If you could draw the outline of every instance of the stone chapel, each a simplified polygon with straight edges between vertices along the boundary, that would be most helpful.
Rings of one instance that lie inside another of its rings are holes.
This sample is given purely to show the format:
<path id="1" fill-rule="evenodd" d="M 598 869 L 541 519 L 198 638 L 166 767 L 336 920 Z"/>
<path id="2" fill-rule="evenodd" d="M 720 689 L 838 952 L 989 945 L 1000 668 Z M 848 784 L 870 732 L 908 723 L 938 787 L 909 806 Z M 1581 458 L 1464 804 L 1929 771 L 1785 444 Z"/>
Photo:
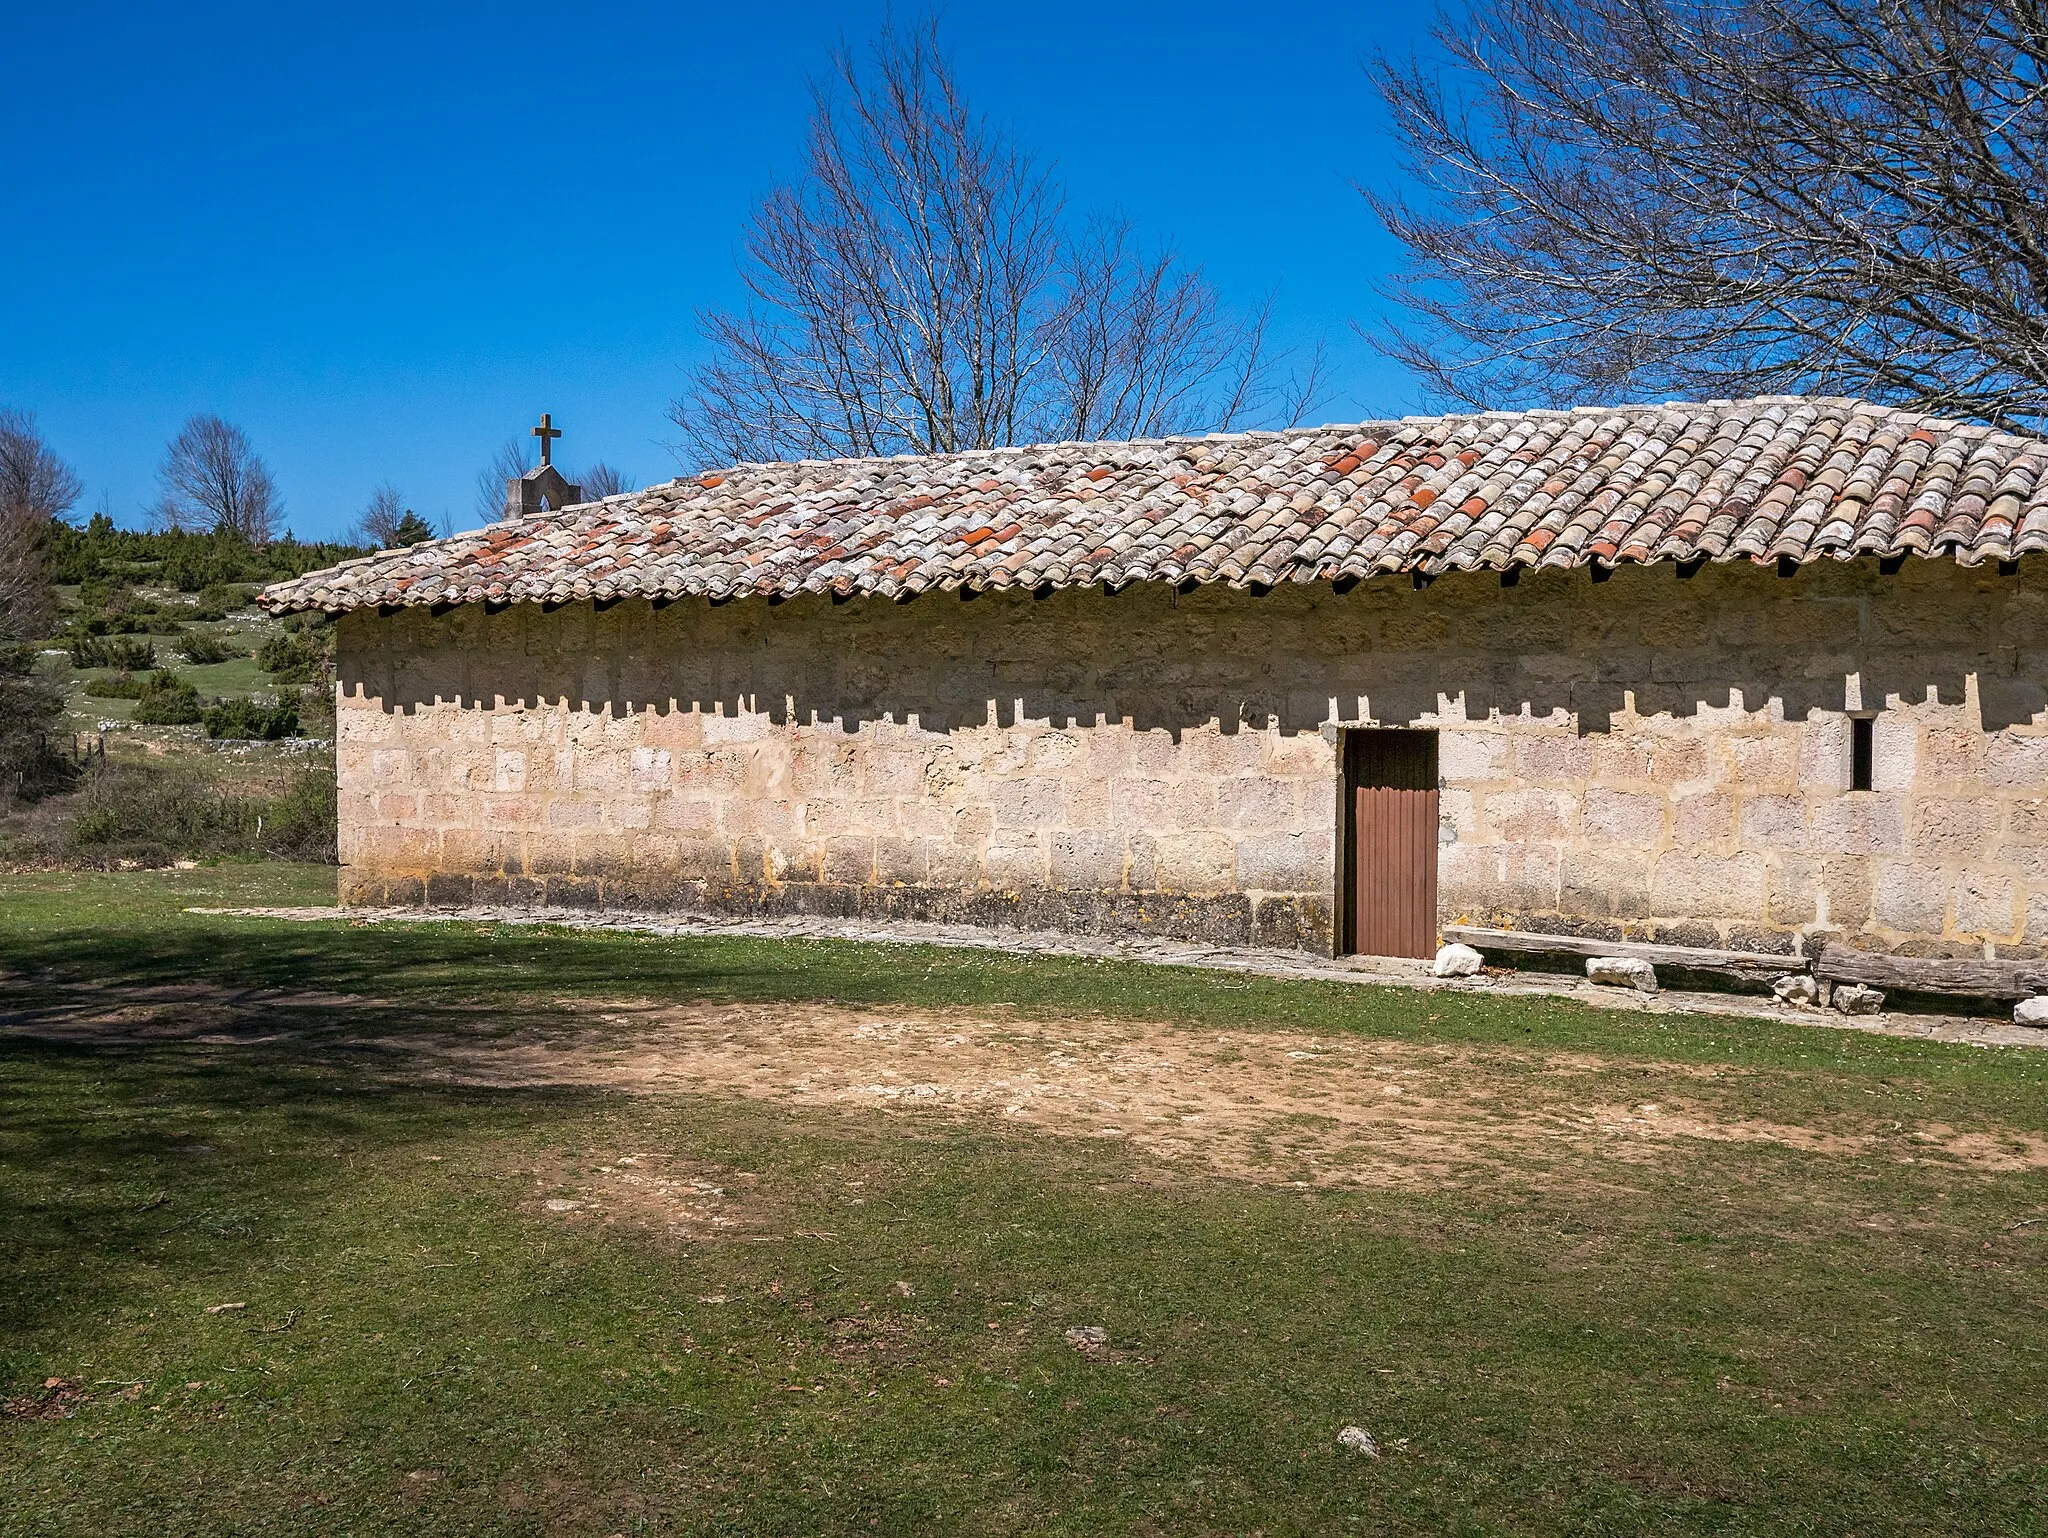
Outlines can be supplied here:
<path id="1" fill-rule="evenodd" d="M 1164 936 L 1342 954 L 1428 955 L 1455 925 L 1798 957 L 1825 943 L 1891 956 L 2032 958 L 2048 945 L 2048 443 L 1847 399 L 1784 399 L 1485 414 L 1127 443 L 1060 444 L 924 457 L 740 465 L 589 503 L 566 481 L 521 489 L 501 523 L 274 585 L 265 605 L 337 615 L 341 895 L 350 904 L 465 904 L 854 915 Z"/>

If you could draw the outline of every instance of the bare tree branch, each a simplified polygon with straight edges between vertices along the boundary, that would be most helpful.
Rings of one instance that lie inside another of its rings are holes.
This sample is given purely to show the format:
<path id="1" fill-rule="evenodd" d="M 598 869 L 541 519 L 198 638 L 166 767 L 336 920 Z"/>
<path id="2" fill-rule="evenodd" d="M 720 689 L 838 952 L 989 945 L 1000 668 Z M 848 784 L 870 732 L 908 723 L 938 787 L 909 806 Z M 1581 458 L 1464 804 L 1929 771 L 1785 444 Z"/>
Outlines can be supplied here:
<path id="1" fill-rule="evenodd" d="M 81 493 L 78 476 L 43 442 L 32 415 L 11 409 L 0 409 L 0 640 L 33 640 L 46 635 L 55 608 L 48 542 L 51 523 L 69 512 Z"/>
<path id="2" fill-rule="evenodd" d="M 376 488 L 369 502 L 359 516 L 355 529 L 356 541 L 382 550 L 398 546 L 398 529 L 403 518 L 407 515 L 402 496 L 394 485 L 385 483 Z"/>
<path id="3" fill-rule="evenodd" d="M 283 516 L 283 503 L 265 462 L 255 453 L 244 431 L 213 414 L 193 415 L 167 447 L 159 475 L 162 491 L 152 517 L 169 530 L 200 530 L 231 535 L 261 546 L 275 537 Z"/>
<path id="4" fill-rule="evenodd" d="M 513 436 L 502 443 L 492 458 L 478 473 L 476 480 L 475 512 L 482 523 L 496 522 L 505 517 L 508 482 L 519 478 L 535 467 L 535 461 L 532 438 Z"/>
<path id="5" fill-rule="evenodd" d="M 1556 403 L 1621 393 L 1734 395 L 1778 391 L 1856 393 L 2025 429 L 2048 420 L 2048 32 L 2039 0 L 1483 0 L 1435 31 L 1453 66 L 1445 79 L 1413 62 L 1377 61 L 1374 77 L 1428 195 L 1418 200 L 1366 193 L 1411 260 L 1388 294 L 1418 319 L 1381 343 L 1447 398 L 1481 404 Z"/>
<path id="6" fill-rule="evenodd" d="M 1169 249 L 1146 250 L 1124 218 L 1069 219 L 1062 190 L 1024 150 L 968 107 L 929 21 L 907 30 L 883 29 L 865 67 L 845 48 L 833 54 L 831 78 L 816 85 L 803 175 L 765 198 L 749 229 L 741 272 L 750 297 L 745 309 L 701 317 L 713 353 L 670 412 L 699 462 L 946 452 L 1054 438 L 1128 437 L 1227 425 L 1269 413 L 1288 399 L 1261 320 L 1249 323 L 1227 313 L 1210 283 Z"/>
<path id="7" fill-rule="evenodd" d="M 401 493 L 389 482 L 377 487 L 352 531 L 356 542 L 380 549 L 391 549 L 409 546 L 434 537 L 434 529 L 418 514 L 405 506 Z"/>
<path id="8" fill-rule="evenodd" d="M 589 466 L 576 481 L 585 500 L 593 501 L 634 489 L 626 473 L 601 460 Z"/>

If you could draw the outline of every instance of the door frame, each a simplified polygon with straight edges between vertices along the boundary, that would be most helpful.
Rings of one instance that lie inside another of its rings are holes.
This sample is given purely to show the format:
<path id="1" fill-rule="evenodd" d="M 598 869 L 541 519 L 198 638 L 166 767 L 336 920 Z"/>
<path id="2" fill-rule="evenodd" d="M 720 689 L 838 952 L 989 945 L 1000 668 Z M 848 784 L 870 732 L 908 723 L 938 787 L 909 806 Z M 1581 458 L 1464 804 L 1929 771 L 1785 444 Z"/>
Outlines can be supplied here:
<path id="1" fill-rule="evenodd" d="M 1340 726 L 1337 730 L 1337 832 L 1336 888 L 1333 905 L 1333 955 L 1357 955 L 1358 914 L 1356 796 L 1363 775 L 1360 764 L 1368 737 L 1396 734 L 1415 739 L 1426 739 L 1440 799 L 1442 791 L 1439 729 L 1417 727 Z M 1441 845 L 1432 843 L 1432 859 Z"/>

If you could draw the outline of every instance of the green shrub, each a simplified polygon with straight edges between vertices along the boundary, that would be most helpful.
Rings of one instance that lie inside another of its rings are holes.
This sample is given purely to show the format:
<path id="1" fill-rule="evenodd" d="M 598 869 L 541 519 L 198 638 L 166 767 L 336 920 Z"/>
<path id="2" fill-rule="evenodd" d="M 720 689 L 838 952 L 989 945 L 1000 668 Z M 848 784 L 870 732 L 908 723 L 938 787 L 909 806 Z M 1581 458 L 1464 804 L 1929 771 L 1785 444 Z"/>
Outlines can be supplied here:
<path id="1" fill-rule="evenodd" d="M 318 679 L 325 660 L 324 647 L 300 635 L 287 633 L 274 636 L 262 643 L 256 654 L 259 667 L 282 683 L 311 683 Z"/>
<path id="2" fill-rule="evenodd" d="M 334 697 L 330 687 L 309 687 L 299 690 L 295 704 L 303 734 L 330 739 L 334 734 Z"/>
<path id="3" fill-rule="evenodd" d="M 83 669 L 111 668 L 127 671 L 146 671 L 155 667 L 156 659 L 153 645 L 148 639 L 132 636 L 74 635 L 66 645 L 73 666 Z"/>
<path id="4" fill-rule="evenodd" d="M 279 794 L 263 803 L 256 839 L 257 852 L 271 858 L 312 863 L 337 864 L 337 786 L 332 772 L 306 768 L 297 771 Z"/>
<path id="5" fill-rule="evenodd" d="M 65 838 L 73 853 L 95 863 L 124 859 L 162 865 L 179 858 L 262 857 L 332 864 L 336 858 L 336 793 L 331 774 L 310 766 L 298 769 L 271 794 L 228 793 L 191 770 L 161 765 L 115 763 L 91 775 L 81 793 Z"/>
<path id="6" fill-rule="evenodd" d="M 197 665 L 215 664 L 246 656 L 246 651 L 218 634 L 206 632 L 188 632 L 181 641 L 181 648 L 188 662 Z"/>
<path id="7" fill-rule="evenodd" d="M 72 638 L 92 638 L 116 635 L 146 634 L 152 629 L 153 617 L 130 613 L 94 612 L 75 614 L 68 629 L 67 641 Z"/>
<path id="8" fill-rule="evenodd" d="M 139 699 L 146 688 L 148 675 L 138 678 L 128 671 L 123 671 L 110 677 L 88 678 L 84 685 L 84 692 L 88 697 L 104 699 Z"/>
<path id="9" fill-rule="evenodd" d="M 227 618 L 232 612 L 245 606 L 250 600 L 250 589 L 213 581 L 200 591 L 194 614 L 198 620 L 217 621 Z"/>
<path id="10" fill-rule="evenodd" d="M 147 863 L 167 863 L 170 859 L 245 852 L 254 843 L 257 812 L 252 800 L 224 795 L 192 772 L 165 767 L 115 764 L 89 778 L 69 831 L 70 844 L 82 851 L 139 859 Z"/>
<path id="11" fill-rule="evenodd" d="M 124 634 L 150 631 L 176 634 L 180 616 L 136 592 L 127 581 L 103 576 L 80 584 L 77 618 L 73 619 L 73 629 L 82 635 Z"/>
<path id="12" fill-rule="evenodd" d="M 371 552 L 367 548 L 326 543 L 303 543 L 288 537 L 257 547 L 235 536 L 209 533 L 148 532 L 117 529 L 111 519 L 98 514 L 84 527 L 61 523 L 52 527 L 52 552 L 57 580 L 66 585 L 107 576 L 110 572 L 148 567 L 153 581 L 195 593 L 214 583 L 239 584 L 262 583 L 297 575 Z"/>
<path id="13" fill-rule="evenodd" d="M 274 706 L 264 706 L 247 697 L 234 697 L 222 700 L 204 712 L 203 719 L 207 737 L 214 739 L 250 740 L 276 740 L 298 736 L 301 732 L 296 702 L 282 702 Z"/>
<path id="14" fill-rule="evenodd" d="M 202 714 L 196 689 L 169 669 L 159 669 L 148 675 L 139 694 L 131 719 L 138 724 L 159 725 L 193 724 L 199 722 Z"/>
<path id="15" fill-rule="evenodd" d="M 162 570 L 166 584 L 184 591 L 200 591 L 227 584 L 242 574 L 244 568 L 240 562 L 217 553 L 184 553 L 166 559 Z"/>

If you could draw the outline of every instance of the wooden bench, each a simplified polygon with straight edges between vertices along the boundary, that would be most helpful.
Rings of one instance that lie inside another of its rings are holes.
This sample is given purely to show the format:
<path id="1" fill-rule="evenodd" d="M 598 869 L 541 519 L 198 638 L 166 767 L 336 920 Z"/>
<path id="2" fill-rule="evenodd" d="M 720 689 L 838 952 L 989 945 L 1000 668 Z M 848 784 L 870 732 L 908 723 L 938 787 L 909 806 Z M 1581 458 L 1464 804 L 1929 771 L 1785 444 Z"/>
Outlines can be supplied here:
<path id="1" fill-rule="evenodd" d="M 1993 999 L 2021 999 L 2048 991 L 2048 961 L 2008 961 L 1912 957 L 1862 951 L 1834 942 L 1825 944 L 1814 966 L 1815 975 L 1829 982 L 1853 982 L 1892 990 Z"/>
<path id="2" fill-rule="evenodd" d="M 1655 966 L 1731 977 L 1746 983 L 1769 985 L 1779 978 L 1808 971 L 1806 958 L 1795 954 L 1786 955 L 1590 938 L 1566 935 L 1450 925 L 1442 931 L 1447 941 L 1464 944 L 1478 951 L 1604 957 L 1629 957 L 1645 960 Z"/>

